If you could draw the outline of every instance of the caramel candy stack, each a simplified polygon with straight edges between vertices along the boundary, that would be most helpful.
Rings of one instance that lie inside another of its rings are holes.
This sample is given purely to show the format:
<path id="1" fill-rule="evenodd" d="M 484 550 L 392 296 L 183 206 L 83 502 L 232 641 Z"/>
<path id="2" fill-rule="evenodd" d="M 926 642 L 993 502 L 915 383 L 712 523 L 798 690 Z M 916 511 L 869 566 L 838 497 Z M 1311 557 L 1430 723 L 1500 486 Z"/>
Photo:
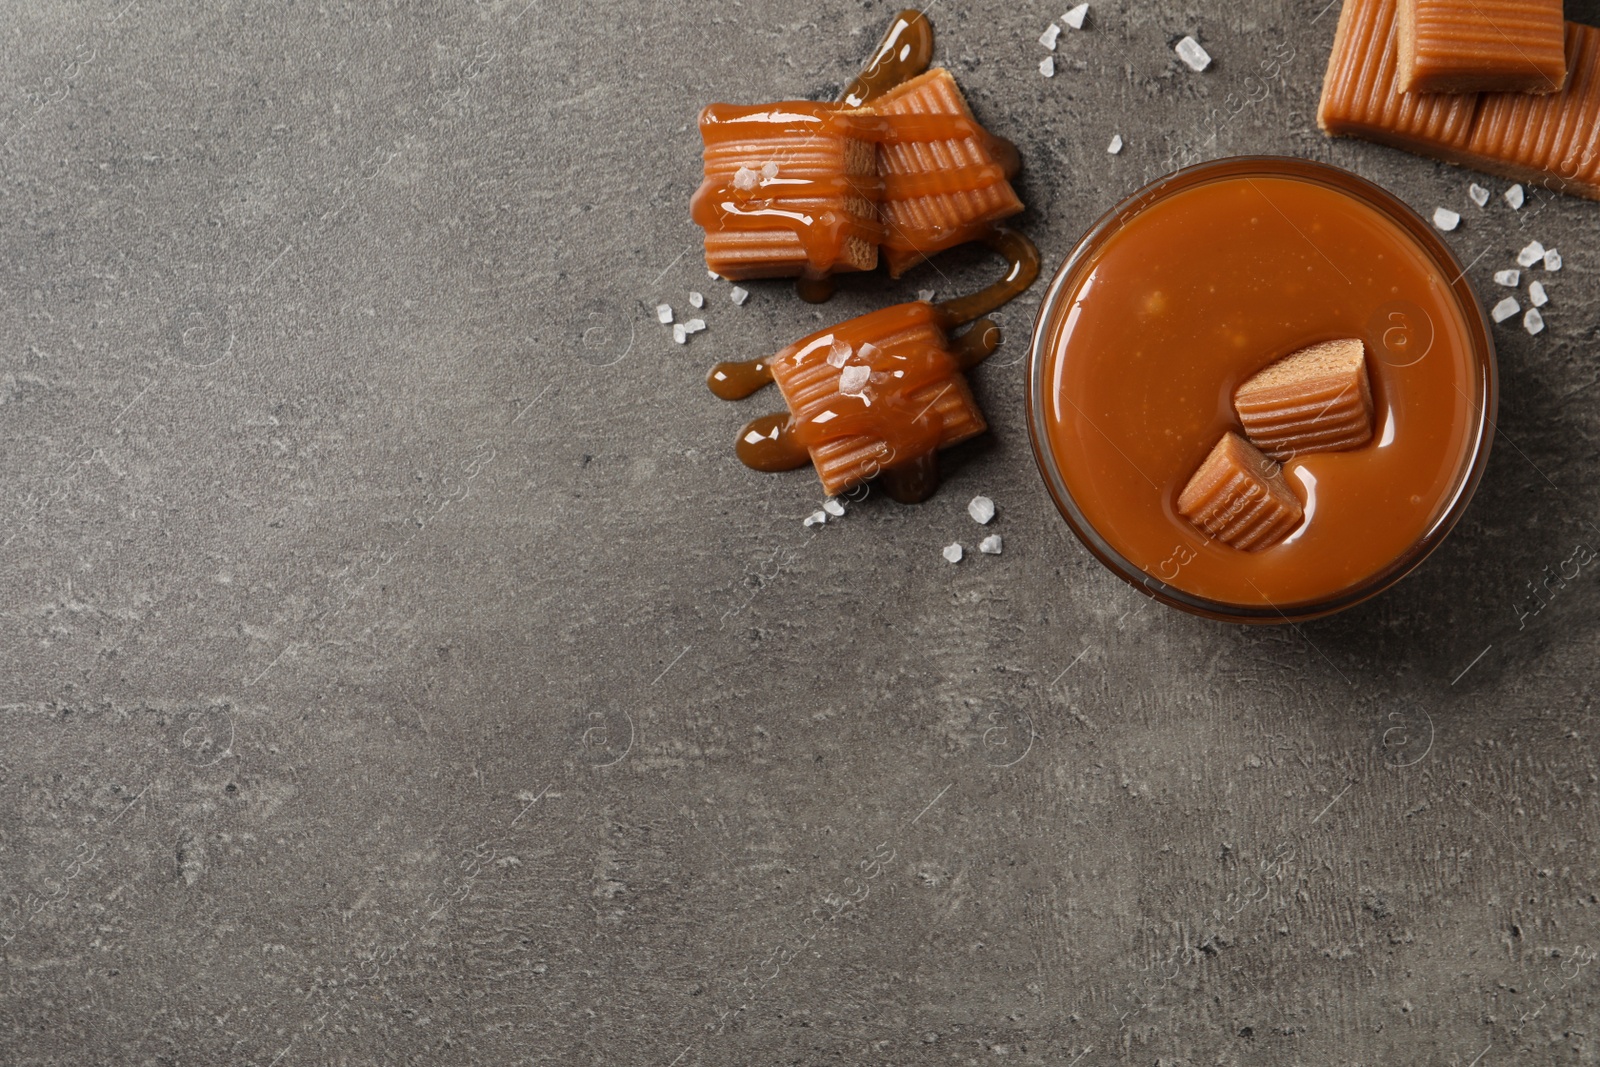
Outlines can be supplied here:
<path id="1" fill-rule="evenodd" d="M 1396 0 L 1344 0 L 1318 109 L 1318 125 L 1328 134 L 1360 137 L 1422 154 L 1439 156 L 1446 149 L 1465 151 L 1477 102 L 1474 96 L 1427 94 L 1402 94 L 1398 88 L 1399 51 L 1396 31 Z"/>
<path id="2" fill-rule="evenodd" d="M 761 108 L 710 106 L 702 114 L 700 126 L 705 139 L 703 180 L 692 206 L 693 217 L 704 229 L 707 268 L 730 280 L 872 270 L 877 265 L 879 226 L 875 196 L 877 181 L 876 146 L 850 118 L 834 106 L 803 102 L 788 102 Z M 782 110 L 819 119 L 809 127 L 771 121 L 763 116 Z M 741 169 L 744 173 L 744 190 L 738 185 Z"/>
<path id="3" fill-rule="evenodd" d="M 840 391 L 843 368 L 828 361 L 836 343 L 850 346 L 853 364 L 870 363 L 887 381 L 868 388 L 873 403 L 866 408 L 867 425 L 856 419 L 855 426 L 863 431 L 821 439 L 806 446 L 826 491 L 834 496 L 870 479 L 887 468 L 914 459 L 932 449 L 949 447 L 985 431 L 987 424 L 948 348 L 948 340 L 932 306 L 921 301 L 890 307 L 812 334 L 781 351 L 768 364 L 791 413 L 791 424 L 825 434 L 831 410 L 860 404 Z M 930 431 L 926 445 L 913 452 L 906 442 L 914 440 L 920 447 L 923 428 Z M 859 355 L 868 346 L 876 350 L 867 361 Z M 897 393 L 897 383 L 910 380 L 910 386 Z M 906 378 L 893 378 L 894 370 L 901 369 Z"/>
<path id="4" fill-rule="evenodd" d="M 1565 31 L 1566 83 L 1561 90 L 1540 95 L 1494 92 L 1473 94 L 1403 93 L 1399 90 L 1397 0 L 1345 0 L 1324 83 L 1317 122 L 1327 134 L 1361 137 L 1461 165 L 1600 200 L 1600 29 L 1567 22 Z"/>
<path id="5" fill-rule="evenodd" d="M 878 164 L 886 183 L 881 211 L 885 230 L 884 249 L 891 275 L 897 277 L 926 257 L 978 237 L 989 224 L 1021 212 L 1024 207 L 1010 183 L 1019 166 L 1013 147 L 989 135 L 977 124 L 956 81 L 945 68 L 934 68 L 894 88 L 868 106 L 874 114 L 899 118 L 941 116 L 957 119 L 946 137 L 886 140 L 878 149 Z M 929 123 L 930 129 L 938 133 L 938 123 Z"/>
<path id="6" fill-rule="evenodd" d="M 1303 506 L 1284 480 L 1279 466 L 1238 435 L 1228 431 L 1216 445 L 1179 495 L 1178 512 L 1209 536 L 1240 550 L 1255 551 L 1270 547 L 1287 537 L 1303 520 Z"/>
<path id="7" fill-rule="evenodd" d="M 1562 0 L 1399 0 L 1399 90 L 1408 93 L 1497 91 L 1504 92 L 1549 93 L 1561 89 L 1567 74 Z"/>
<path id="8" fill-rule="evenodd" d="M 1372 437 L 1373 405 L 1362 343 L 1359 339 L 1341 339 L 1309 346 L 1282 358 L 1247 380 L 1235 391 L 1234 404 L 1249 441 L 1269 457 L 1282 461 L 1300 454 L 1360 448 Z"/>

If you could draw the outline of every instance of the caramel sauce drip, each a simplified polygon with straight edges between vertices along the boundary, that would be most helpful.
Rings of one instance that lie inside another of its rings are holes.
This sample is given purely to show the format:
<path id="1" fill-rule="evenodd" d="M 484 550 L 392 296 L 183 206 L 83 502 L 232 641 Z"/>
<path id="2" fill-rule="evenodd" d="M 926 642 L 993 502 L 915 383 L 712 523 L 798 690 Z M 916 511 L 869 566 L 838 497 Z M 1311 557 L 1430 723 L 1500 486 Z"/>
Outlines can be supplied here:
<path id="1" fill-rule="evenodd" d="M 830 299 L 836 288 L 833 276 L 828 274 L 805 274 L 796 280 L 796 293 L 805 302 L 815 304 L 823 303 Z"/>
<path id="2" fill-rule="evenodd" d="M 969 330 L 952 342 L 952 354 L 960 370 L 964 372 L 977 366 L 992 354 L 1003 340 L 1002 331 L 992 319 L 984 318 L 976 321 Z"/>
<path id="3" fill-rule="evenodd" d="M 741 432 L 736 448 L 737 455 L 746 466 L 758 471 L 773 473 L 796 469 L 810 463 L 809 451 L 795 438 L 789 413 L 783 412 L 762 416 L 749 422 Z"/>
<path id="4" fill-rule="evenodd" d="M 715 395 L 724 400 L 734 401 L 746 398 L 773 381 L 771 369 L 765 358 L 755 360 L 721 362 L 712 367 L 707 378 L 707 385 Z"/>
<path id="5" fill-rule="evenodd" d="M 1001 279 L 976 293 L 942 302 L 937 305 L 946 329 L 975 320 L 997 309 L 1026 290 L 1037 278 L 1042 263 L 1036 246 L 1023 233 L 996 225 L 982 239 L 985 244 L 1005 258 L 1009 269 Z"/>
<path id="6" fill-rule="evenodd" d="M 940 483 L 937 451 L 929 451 L 909 461 L 892 466 L 884 470 L 880 476 L 879 481 L 886 494 L 899 503 L 912 504 L 923 502 L 933 495 Z"/>
<path id="7" fill-rule="evenodd" d="M 900 12 L 862 70 L 841 96 L 839 102 L 847 107 L 858 108 L 925 70 L 931 61 L 933 46 L 933 29 L 922 11 L 908 9 Z"/>

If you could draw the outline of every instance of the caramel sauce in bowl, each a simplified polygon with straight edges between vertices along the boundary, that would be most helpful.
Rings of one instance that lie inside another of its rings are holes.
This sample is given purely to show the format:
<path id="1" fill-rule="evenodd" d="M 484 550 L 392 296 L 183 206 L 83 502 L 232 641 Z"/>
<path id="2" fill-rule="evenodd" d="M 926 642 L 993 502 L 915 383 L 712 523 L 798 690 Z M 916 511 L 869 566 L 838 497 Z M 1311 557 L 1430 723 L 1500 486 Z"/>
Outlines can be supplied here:
<path id="1" fill-rule="evenodd" d="M 1205 617 L 1247 623 L 1289 623 L 1324 616 L 1361 602 L 1399 581 L 1437 547 L 1461 517 L 1487 464 L 1497 408 L 1497 360 L 1488 323 L 1457 259 L 1429 225 L 1390 193 L 1340 168 L 1289 157 L 1235 157 L 1205 163 L 1170 174 L 1133 194 L 1095 223 L 1054 277 L 1035 320 L 1026 386 L 1031 444 L 1047 488 L 1074 533 L 1111 571 L 1162 603 Z M 1306 506 L 1303 524 L 1281 542 L 1259 551 L 1243 551 L 1211 539 L 1179 514 L 1175 502 L 1185 483 L 1223 434 L 1240 429 L 1233 391 L 1255 373 L 1298 347 L 1341 338 L 1362 339 L 1374 400 L 1373 438 L 1359 448 L 1287 458 L 1281 473 Z"/>

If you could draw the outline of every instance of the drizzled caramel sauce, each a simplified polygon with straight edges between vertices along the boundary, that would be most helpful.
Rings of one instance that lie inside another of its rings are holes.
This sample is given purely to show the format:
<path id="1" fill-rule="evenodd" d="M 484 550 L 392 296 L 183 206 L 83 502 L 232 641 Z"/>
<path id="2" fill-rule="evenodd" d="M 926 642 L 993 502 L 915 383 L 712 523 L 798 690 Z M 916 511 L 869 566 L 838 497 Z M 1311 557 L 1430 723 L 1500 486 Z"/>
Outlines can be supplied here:
<path id="1" fill-rule="evenodd" d="M 1000 280 L 975 293 L 943 302 L 939 306 L 941 312 L 951 326 L 975 320 L 997 309 L 1029 288 L 1038 276 L 1041 263 L 1036 246 L 1023 233 L 1001 226 L 993 226 L 979 239 L 1007 260 L 1008 270 Z"/>
<path id="2" fill-rule="evenodd" d="M 706 177 L 692 200 L 691 215 L 709 233 L 792 234 L 805 253 L 796 287 L 803 299 L 818 303 L 832 294 L 834 269 L 871 269 L 858 254 L 863 246 L 891 248 L 892 270 L 954 243 L 979 239 L 1007 259 L 1004 277 L 976 293 L 935 304 L 921 301 L 893 306 L 812 334 L 772 357 L 719 363 L 708 373 L 708 386 L 719 398 L 738 401 L 777 380 L 790 410 L 754 418 L 740 433 L 736 454 L 752 469 L 776 473 L 813 463 L 829 492 L 876 478 L 892 498 L 910 503 L 930 497 L 939 483 L 937 451 L 986 429 L 963 375 L 993 353 L 1002 340 L 1001 330 L 987 315 L 1029 287 L 1040 270 L 1038 251 L 1024 235 L 987 221 L 1022 208 L 1007 184 L 999 211 L 989 200 L 974 218 L 971 198 L 1015 177 L 1021 161 L 1013 143 L 989 134 L 974 120 L 948 72 L 924 74 L 932 57 L 933 29 L 921 11 L 902 11 L 857 77 L 834 104 L 796 101 L 754 106 L 710 105 L 701 114 L 700 127 L 706 147 Z M 914 201 L 914 210 L 921 233 L 885 225 L 877 206 Z M 770 241 L 773 251 L 768 264 L 782 264 L 781 242 Z M 869 105 L 893 93 L 879 114 Z"/>
<path id="3" fill-rule="evenodd" d="M 984 240 L 1007 258 L 1007 271 L 1000 280 L 976 293 L 935 304 L 920 301 L 892 306 L 808 336 L 772 358 L 719 363 L 708 374 L 708 386 L 722 399 L 743 399 L 774 380 L 774 364 L 785 370 L 785 391 L 792 413 L 774 413 L 752 420 L 740 433 L 736 453 L 747 466 L 767 473 L 805 466 L 825 446 L 849 439 L 866 443 L 848 457 L 850 479 L 860 483 L 882 474 L 885 491 L 902 503 L 924 500 L 938 485 L 936 450 L 983 428 L 980 415 L 938 406 L 962 375 L 993 353 L 1003 339 L 999 326 L 984 316 L 1027 288 L 1039 273 L 1038 252 L 1024 234 L 997 227 Z M 853 392 L 840 391 L 846 368 L 852 368 Z M 972 327 L 952 340 L 948 332 L 970 322 Z"/>
<path id="4" fill-rule="evenodd" d="M 841 95 L 839 103 L 851 108 L 859 108 L 927 69 L 933 51 L 933 30 L 925 15 L 917 10 L 901 11 L 860 73 Z"/>
<path id="5" fill-rule="evenodd" d="M 900 102 L 880 115 L 867 106 L 926 71 L 934 45 L 931 25 L 921 11 L 901 11 L 862 71 L 835 103 L 796 101 L 750 106 L 712 104 L 702 111 L 698 125 L 705 145 L 705 177 L 691 201 L 691 217 L 710 235 L 738 235 L 739 251 L 719 271 L 728 277 L 755 277 L 798 273 L 797 292 L 807 302 L 820 303 L 832 296 L 834 271 L 872 269 L 879 245 L 889 249 L 894 273 L 947 245 L 975 237 L 984 222 L 918 232 L 917 227 L 885 226 L 878 204 L 976 195 L 1009 181 L 1021 167 L 1014 144 L 986 132 L 968 113 L 953 82 L 946 78 L 956 99 L 934 104 L 932 114 Z M 891 151 L 896 165 L 873 163 Z"/>
<path id="6" fill-rule="evenodd" d="M 717 363 L 710 371 L 707 378 L 707 385 L 715 395 L 724 400 L 734 401 L 746 398 L 774 380 L 769 366 L 765 358 L 746 361 Z"/>

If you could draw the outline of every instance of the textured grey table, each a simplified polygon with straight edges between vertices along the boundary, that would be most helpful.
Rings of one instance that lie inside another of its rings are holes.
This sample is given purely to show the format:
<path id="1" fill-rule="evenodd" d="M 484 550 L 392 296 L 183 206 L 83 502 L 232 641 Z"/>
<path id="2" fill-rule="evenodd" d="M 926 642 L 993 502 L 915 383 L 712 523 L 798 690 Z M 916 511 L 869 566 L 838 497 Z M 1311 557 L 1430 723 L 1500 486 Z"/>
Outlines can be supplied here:
<path id="1" fill-rule="evenodd" d="M 1542 336 L 1500 326 L 1501 430 L 1483 487 L 1457 533 L 1421 570 L 1373 603 L 1301 629 L 1217 625 L 1155 607 L 1102 570 L 1072 538 L 1045 495 L 1025 443 L 1020 356 L 1039 290 L 1003 311 L 1011 343 L 975 376 L 994 433 L 951 459 L 942 493 L 918 508 L 868 496 L 822 528 L 800 524 L 822 499 L 811 475 L 758 476 L 732 457 L 734 431 L 772 401 L 716 402 L 701 383 L 712 361 L 767 352 L 821 323 L 932 288 L 957 293 L 993 274 L 984 254 L 956 252 L 901 282 L 859 278 L 819 310 L 766 283 L 740 308 L 705 273 L 685 204 L 698 176 L 697 108 L 838 91 L 895 10 L 883 2 L 558 5 L 552 1 L 288 4 L 10 0 L 3 20 L 0 565 L 0 1062 L 7 1064 L 1423 1064 L 1600 1063 L 1596 568 L 1562 563 L 1598 547 L 1600 205 L 1537 193 L 1521 211 L 1469 203 L 1467 172 L 1315 132 L 1312 112 L 1338 9 L 1320 0 L 1095 4 L 1087 30 L 1062 34 L 1053 80 L 1038 73 L 1050 5 L 936 3 L 937 61 L 955 69 L 983 120 L 1022 146 L 1027 225 L 1053 270 L 1091 219 L 1177 158 L 1283 151 L 1351 166 L 1424 211 L 1451 205 L 1465 217 L 1450 239 L 1481 292 L 1530 238 L 1563 251 Z M 707 330 L 678 347 L 652 311 L 704 291 Z M 1004 555 L 980 557 L 965 502 L 980 491 L 997 500 Z M 1190 32 L 1216 57 L 1204 75 L 1181 68 L 1170 46 Z"/>

